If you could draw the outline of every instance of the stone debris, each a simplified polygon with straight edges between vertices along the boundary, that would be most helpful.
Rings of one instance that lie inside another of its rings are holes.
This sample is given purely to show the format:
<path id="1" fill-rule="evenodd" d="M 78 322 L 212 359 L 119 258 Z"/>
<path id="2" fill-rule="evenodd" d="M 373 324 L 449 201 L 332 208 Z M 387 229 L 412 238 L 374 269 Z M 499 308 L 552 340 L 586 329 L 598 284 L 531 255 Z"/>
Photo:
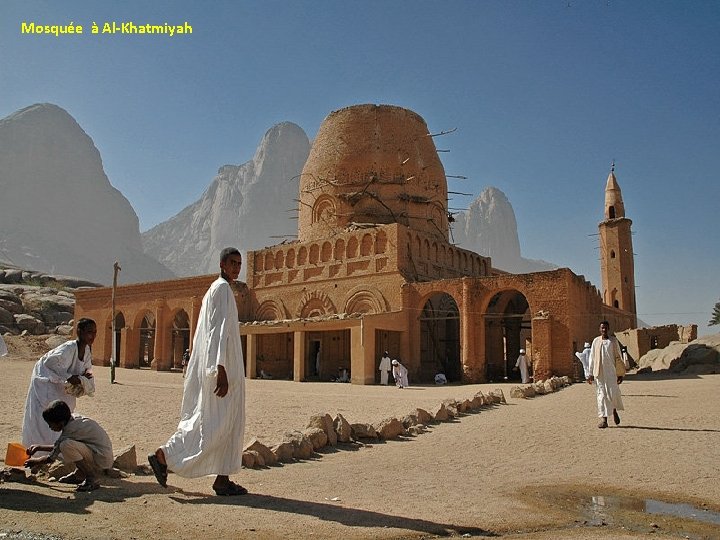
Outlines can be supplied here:
<path id="1" fill-rule="evenodd" d="M 396 439 L 397 437 L 406 433 L 405 427 L 403 425 L 397 418 L 388 418 L 373 426 L 376 432 L 381 439 L 386 440 Z"/>
<path id="2" fill-rule="evenodd" d="M 339 413 L 338 413 L 333 423 L 334 430 L 337 435 L 337 441 L 341 443 L 348 443 L 352 441 L 352 429 L 349 422 Z"/>

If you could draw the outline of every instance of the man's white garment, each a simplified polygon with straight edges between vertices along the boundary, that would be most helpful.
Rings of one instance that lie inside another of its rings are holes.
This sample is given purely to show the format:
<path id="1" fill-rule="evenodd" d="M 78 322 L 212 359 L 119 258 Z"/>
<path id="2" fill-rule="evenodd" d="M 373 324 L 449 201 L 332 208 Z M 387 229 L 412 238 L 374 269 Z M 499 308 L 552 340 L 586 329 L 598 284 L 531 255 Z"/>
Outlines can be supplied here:
<path id="1" fill-rule="evenodd" d="M 590 355 L 591 347 L 587 347 L 581 352 L 576 352 L 575 355 L 580 361 L 583 367 L 585 378 L 586 380 L 592 373 L 589 366 L 590 362 Z"/>
<path id="2" fill-rule="evenodd" d="M 8 350 L 3 338 L 1 334 L 0 337 L 0 357 L 4 356 L 8 354 Z"/>
<path id="3" fill-rule="evenodd" d="M 408 372 L 407 368 L 400 363 L 396 364 L 398 365 L 393 364 L 392 369 L 395 380 L 397 386 L 402 387 L 409 387 L 408 376 Z"/>
<path id="4" fill-rule="evenodd" d="M 56 441 L 60 434 L 51 430 L 43 418 L 42 413 L 53 400 L 62 400 L 67 404 L 71 411 L 75 410 L 76 401 L 75 397 L 66 393 L 65 386 L 67 379 L 74 375 L 81 376 L 92 369 L 92 354 L 89 346 L 85 347 L 83 360 L 79 360 L 78 349 L 78 342 L 74 340 L 65 342 L 47 353 L 36 362 L 31 377 L 30 384 L 26 400 L 22 431 L 22 443 L 26 448 L 34 444 L 50 445 Z"/>
<path id="5" fill-rule="evenodd" d="M 242 465 L 242 452 L 245 421 L 245 376 L 237 309 L 231 286 L 222 278 L 218 278 L 210 287 L 203 299 L 193 343 L 192 353 L 187 367 L 181 411 L 181 418 L 176 432 L 162 448 L 169 470 L 181 476 L 191 478 L 209 475 L 229 475 L 239 471 Z M 218 366 L 224 366 L 229 385 L 227 394 L 221 398 L 214 394 L 217 381 Z"/>
<path id="6" fill-rule="evenodd" d="M 619 345 L 616 338 L 612 337 L 605 339 L 599 336 L 593 340 L 590 353 L 589 370 L 594 377 L 597 395 L 598 416 L 607 418 L 612 416 L 613 409 L 624 410 L 620 389 L 617 383 L 617 375 L 615 367 L 615 357 L 622 359 Z"/>
<path id="7" fill-rule="evenodd" d="M 529 378 L 527 360 L 525 354 L 520 354 L 517 359 L 515 367 L 520 369 L 521 381 L 524 385 L 529 382 Z"/>
<path id="8" fill-rule="evenodd" d="M 380 376 L 380 382 L 383 386 L 388 384 L 388 378 L 389 372 L 392 368 L 391 363 L 391 359 L 387 356 L 382 356 L 379 366 Z"/>

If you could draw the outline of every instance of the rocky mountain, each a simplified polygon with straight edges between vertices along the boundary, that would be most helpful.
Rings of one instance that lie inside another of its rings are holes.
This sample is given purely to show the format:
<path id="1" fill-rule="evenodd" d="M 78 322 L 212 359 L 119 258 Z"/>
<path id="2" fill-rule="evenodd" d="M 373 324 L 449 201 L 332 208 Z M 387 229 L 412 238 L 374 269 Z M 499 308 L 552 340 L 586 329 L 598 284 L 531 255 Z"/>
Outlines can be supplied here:
<path id="1" fill-rule="evenodd" d="M 127 199 L 111 185 L 104 171 L 100 155 L 92 140 L 65 110 L 53 104 L 35 104 L 0 120 L 0 260 L 38 271 L 70 275 L 105 284 L 112 282 L 114 260 L 122 260 L 122 278 L 124 283 L 173 278 L 173 273 L 143 252 L 137 216 Z"/>
<path id="2" fill-rule="evenodd" d="M 523 273 L 553 269 L 557 266 L 542 260 L 525 259 L 521 256 L 516 219 L 512 206 L 504 193 L 496 187 L 488 187 L 471 203 L 467 211 L 457 213 L 453 227 L 453 240 L 461 247 L 492 258 L 493 267 L 515 273 Z"/>
<path id="3" fill-rule="evenodd" d="M 141 234 L 145 253 L 151 253 L 178 275 L 187 276 L 217 272 L 219 251 L 226 246 L 236 246 L 242 251 L 256 249 L 282 242 L 282 237 L 297 235 L 297 213 L 287 211 L 297 206 L 299 175 L 309 154 L 310 144 L 306 133 L 296 124 L 285 122 L 273 127 L 264 134 L 252 160 L 240 165 L 226 165 L 220 168 L 217 175 L 199 200 L 187 207 L 174 217 Z"/>

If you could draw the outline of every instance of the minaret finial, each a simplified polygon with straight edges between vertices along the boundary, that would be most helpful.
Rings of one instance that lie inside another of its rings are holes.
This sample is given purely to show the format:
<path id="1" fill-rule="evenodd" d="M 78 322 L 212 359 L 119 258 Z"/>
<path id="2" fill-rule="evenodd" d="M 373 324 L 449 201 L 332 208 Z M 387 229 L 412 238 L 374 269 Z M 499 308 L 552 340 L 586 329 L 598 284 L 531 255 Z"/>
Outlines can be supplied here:
<path id="1" fill-rule="evenodd" d="M 613 158 L 611 165 L 611 172 L 615 173 L 614 172 L 615 166 L 615 161 Z"/>

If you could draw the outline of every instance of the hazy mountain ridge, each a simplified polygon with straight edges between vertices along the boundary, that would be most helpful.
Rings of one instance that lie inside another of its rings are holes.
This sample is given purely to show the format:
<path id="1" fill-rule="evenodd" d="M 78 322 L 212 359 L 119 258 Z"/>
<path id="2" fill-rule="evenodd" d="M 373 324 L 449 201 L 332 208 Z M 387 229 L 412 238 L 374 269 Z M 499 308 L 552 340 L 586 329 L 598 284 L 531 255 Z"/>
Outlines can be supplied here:
<path id="1" fill-rule="evenodd" d="M 298 177 L 309 153 L 310 143 L 303 129 L 289 121 L 271 127 L 263 137 L 252 160 L 240 165 L 226 165 L 220 168 L 216 176 L 198 201 L 188 206 L 175 216 L 141 234 L 146 253 L 151 253 L 179 275 L 185 276 L 209 273 L 217 270 L 217 258 L 221 248 L 232 245 L 244 251 L 279 243 L 273 236 L 296 235 L 298 222 L 289 218 L 295 215 L 286 211 L 298 205 L 292 200 L 298 197 Z"/>
<path id="2" fill-rule="evenodd" d="M 111 283 L 113 261 L 120 260 L 127 264 L 122 276 L 125 282 L 147 281 L 172 278 L 174 274 L 143 252 L 140 237 L 138 217 L 127 199 L 111 185 L 104 171 L 100 154 L 92 140 L 65 110 L 53 104 L 35 104 L 16 112 L 0 121 L 0 258 L 20 267 L 81 277 L 102 283 Z"/>
<path id="3" fill-rule="evenodd" d="M 554 269 L 558 266 L 542 260 L 525 259 L 521 256 L 520 245 L 517 230 L 517 224 L 513 208 L 506 196 L 500 189 L 491 186 L 484 189 L 481 193 L 469 206 L 467 211 L 456 214 L 453 229 L 453 240 L 462 247 L 491 258 L 493 267 L 515 273 L 524 273 Z"/>

